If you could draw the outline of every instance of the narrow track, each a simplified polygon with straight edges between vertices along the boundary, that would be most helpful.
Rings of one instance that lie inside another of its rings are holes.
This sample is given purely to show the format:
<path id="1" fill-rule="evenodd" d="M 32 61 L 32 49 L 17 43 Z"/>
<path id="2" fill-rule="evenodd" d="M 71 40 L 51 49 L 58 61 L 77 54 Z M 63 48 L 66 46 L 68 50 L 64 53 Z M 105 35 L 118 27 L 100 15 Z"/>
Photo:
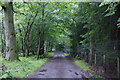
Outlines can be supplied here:
<path id="1" fill-rule="evenodd" d="M 74 63 L 72 60 L 66 58 L 62 52 L 55 52 L 55 53 L 52 59 L 51 59 L 47 62 L 40 68 L 37 70 L 31 75 L 28 75 L 24 78 L 82 78 L 83 73 L 82 72 Z"/>

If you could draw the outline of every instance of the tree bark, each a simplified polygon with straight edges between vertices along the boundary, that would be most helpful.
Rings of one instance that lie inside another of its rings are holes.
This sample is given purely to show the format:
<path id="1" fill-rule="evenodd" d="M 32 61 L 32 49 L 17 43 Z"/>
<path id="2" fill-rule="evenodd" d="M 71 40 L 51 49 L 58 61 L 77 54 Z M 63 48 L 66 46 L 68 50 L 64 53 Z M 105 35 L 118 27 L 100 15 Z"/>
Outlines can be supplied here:
<path id="1" fill-rule="evenodd" d="M 4 28 L 3 17 L 2 17 L 1 30 L 1 40 L 2 48 L 1 49 L 2 57 L 5 58 L 5 39 Z M 3 16 L 3 13 L 2 14 Z"/>
<path id="2" fill-rule="evenodd" d="M 14 27 L 14 23 L 13 18 L 14 20 L 13 15 L 13 3 L 12 2 L 8 2 L 8 3 L 2 6 L 4 10 L 4 16 L 5 14 L 4 20 L 5 34 L 6 49 L 6 54 L 5 58 L 9 61 L 16 60 L 18 59 L 18 54 L 16 52 L 16 37 Z"/>

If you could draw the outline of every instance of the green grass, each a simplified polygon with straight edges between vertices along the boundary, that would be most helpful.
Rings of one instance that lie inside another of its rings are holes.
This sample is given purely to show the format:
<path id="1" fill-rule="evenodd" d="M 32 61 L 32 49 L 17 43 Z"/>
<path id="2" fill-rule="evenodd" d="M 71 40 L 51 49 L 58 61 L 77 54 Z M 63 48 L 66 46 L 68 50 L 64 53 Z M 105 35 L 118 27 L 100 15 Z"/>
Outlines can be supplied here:
<path id="1" fill-rule="evenodd" d="M 68 53 L 64 53 L 65 56 L 69 56 L 71 54 Z"/>
<path id="2" fill-rule="evenodd" d="M 76 59 L 75 64 L 81 68 L 79 69 L 81 69 L 85 71 L 86 71 L 90 70 L 88 66 L 85 64 L 84 60 L 77 60 Z"/>
<path id="3" fill-rule="evenodd" d="M 54 52 L 47 52 L 43 55 L 48 58 L 54 56 Z"/>
<path id="4" fill-rule="evenodd" d="M 90 68 L 86 65 L 84 60 L 77 60 L 76 59 L 75 64 L 81 68 L 79 69 L 82 69 L 84 71 L 91 71 Z M 97 75 L 93 77 L 96 78 L 103 78 L 103 79 L 105 78 L 99 75 Z M 90 76 L 93 76 L 94 74 L 93 73 L 89 73 Z"/>
<path id="5" fill-rule="evenodd" d="M 35 57 L 31 57 L 27 58 L 23 57 L 19 57 L 19 59 L 22 61 L 17 61 L 9 62 L 1 59 L 3 58 L 0 58 L 0 64 L 4 64 L 7 68 L 7 70 L 6 71 L 1 74 L 3 75 L 0 75 L 0 78 L 3 78 L 6 77 L 4 78 L 12 76 L 13 77 L 22 78 L 27 74 L 31 74 L 32 73 L 41 66 L 49 59 L 45 58 L 43 58 L 38 60 L 37 61 Z"/>

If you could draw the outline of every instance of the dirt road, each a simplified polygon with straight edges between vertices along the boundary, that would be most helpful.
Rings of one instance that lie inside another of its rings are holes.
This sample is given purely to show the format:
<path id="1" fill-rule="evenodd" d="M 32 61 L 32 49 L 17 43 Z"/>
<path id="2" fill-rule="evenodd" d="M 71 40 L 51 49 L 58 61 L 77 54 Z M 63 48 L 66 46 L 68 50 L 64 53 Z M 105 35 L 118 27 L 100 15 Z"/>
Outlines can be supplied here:
<path id="1" fill-rule="evenodd" d="M 55 53 L 52 59 L 51 59 L 40 68 L 37 70 L 31 75 L 28 75 L 24 78 L 82 78 L 84 74 L 83 73 L 79 68 L 79 67 L 76 66 L 72 60 L 66 58 L 62 52 L 55 52 Z M 38 65 L 37 63 L 36 65 Z"/>

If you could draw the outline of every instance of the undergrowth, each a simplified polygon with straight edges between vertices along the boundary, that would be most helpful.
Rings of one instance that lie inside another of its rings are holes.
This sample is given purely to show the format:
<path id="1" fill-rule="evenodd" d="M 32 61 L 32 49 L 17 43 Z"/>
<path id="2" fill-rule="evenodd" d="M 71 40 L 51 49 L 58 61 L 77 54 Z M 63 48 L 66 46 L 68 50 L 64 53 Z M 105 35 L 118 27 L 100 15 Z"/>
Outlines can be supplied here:
<path id="1" fill-rule="evenodd" d="M 6 68 L 6 70 L 1 72 L 0 70 L 0 78 L 12 78 L 10 77 L 22 78 L 27 74 L 31 74 L 32 73 L 41 66 L 48 60 L 47 58 L 43 58 L 38 60 L 33 56 L 32 56 L 28 58 L 23 57 L 19 57 L 20 61 L 15 61 L 11 62 L 4 60 L 0 57 L 0 65 L 4 65 Z"/>

